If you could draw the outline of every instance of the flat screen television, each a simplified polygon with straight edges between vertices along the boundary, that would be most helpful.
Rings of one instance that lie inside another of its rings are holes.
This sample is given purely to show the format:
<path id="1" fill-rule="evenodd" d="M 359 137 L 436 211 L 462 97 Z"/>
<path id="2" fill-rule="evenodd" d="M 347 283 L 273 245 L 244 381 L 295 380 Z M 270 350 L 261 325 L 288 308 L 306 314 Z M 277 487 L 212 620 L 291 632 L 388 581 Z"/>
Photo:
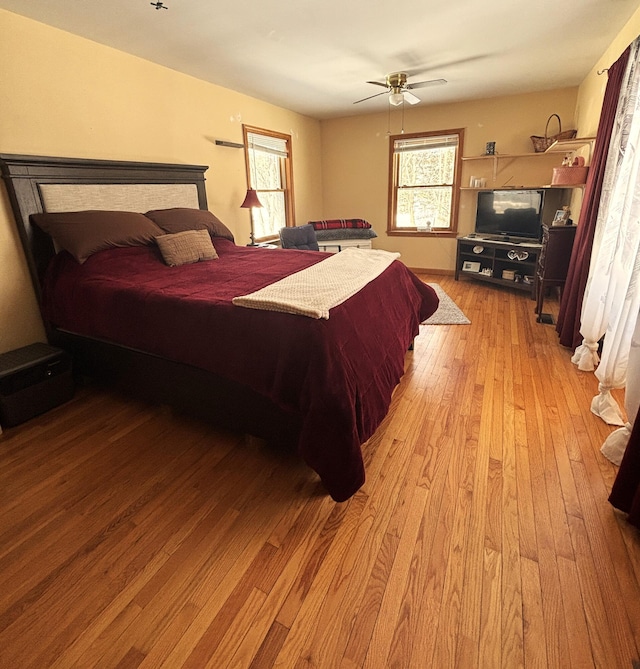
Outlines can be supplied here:
<path id="1" fill-rule="evenodd" d="M 475 226 L 475 232 L 480 236 L 499 239 L 506 238 L 514 240 L 540 240 L 542 228 L 541 226 L 544 197 L 544 190 L 530 189 L 525 190 L 506 189 L 502 190 L 479 191 L 478 195 Z"/>

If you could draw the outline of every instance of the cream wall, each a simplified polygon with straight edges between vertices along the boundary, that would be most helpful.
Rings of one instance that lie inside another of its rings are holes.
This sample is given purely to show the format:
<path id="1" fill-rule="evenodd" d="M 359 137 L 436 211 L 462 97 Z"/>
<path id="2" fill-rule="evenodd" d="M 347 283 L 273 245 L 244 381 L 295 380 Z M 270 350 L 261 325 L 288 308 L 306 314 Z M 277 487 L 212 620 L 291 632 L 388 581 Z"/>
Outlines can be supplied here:
<path id="1" fill-rule="evenodd" d="M 321 135 L 318 121 L 205 82 L 2 10 L 0 14 L 0 153 L 10 153 L 88 158 L 168 162 L 210 165 L 206 175 L 209 208 L 231 228 L 240 244 L 249 241 L 249 213 L 239 208 L 246 186 L 243 150 L 215 146 L 214 138 L 242 143 L 242 123 L 292 134 L 296 217 L 301 222 L 318 217 L 322 210 Z M 4 187 L 0 185 L 0 353 L 45 338 Z"/>
<path id="2" fill-rule="evenodd" d="M 367 219 L 377 232 L 376 247 L 401 252 L 404 263 L 413 268 L 453 272 L 455 263 L 456 242 L 453 238 L 427 237 L 398 238 L 386 235 L 388 191 L 388 142 L 389 114 L 385 113 L 322 121 L 323 157 L 324 210 L 326 217 L 361 217 Z M 548 117 L 554 112 L 560 115 L 564 129 L 575 128 L 574 117 L 577 87 L 528 94 L 467 101 L 453 104 L 417 107 L 404 110 L 404 132 L 413 132 L 465 128 L 463 156 L 478 156 L 484 153 L 486 141 L 496 141 L 496 150 L 502 154 L 532 153 L 531 135 L 543 135 Z M 494 181 L 493 159 L 463 162 L 462 185 L 468 185 L 470 175 L 485 177 L 490 188 L 508 185 L 532 186 L 550 183 L 553 166 L 559 164 L 563 156 L 556 154 L 523 159 L 500 159 Z M 475 212 L 476 192 L 467 190 L 461 193 L 459 216 L 459 233 L 473 231 Z M 400 134 L 402 117 L 400 110 L 392 110 L 390 128 L 392 134 Z M 556 132 L 556 125 L 549 125 L 550 134 Z"/>
<path id="3" fill-rule="evenodd" d="M 595 136 L 598 126 L 607 80 L 606 74 L 599 75 L 598 72 L 606 69 L 615 62 L 626 48 L 640 33 L 640 6 L 605 52 L 579 87 L 576 109 L 576 118 L 581 136 Z"/>

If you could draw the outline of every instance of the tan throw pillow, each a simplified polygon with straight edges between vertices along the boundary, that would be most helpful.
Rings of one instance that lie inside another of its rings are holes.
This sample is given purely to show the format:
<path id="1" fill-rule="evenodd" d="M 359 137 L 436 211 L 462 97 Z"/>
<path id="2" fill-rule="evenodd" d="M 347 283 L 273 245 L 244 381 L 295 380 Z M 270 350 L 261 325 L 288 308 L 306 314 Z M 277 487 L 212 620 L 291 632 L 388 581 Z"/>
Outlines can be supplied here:
<path id="1" fill-rule="evenodd" d="M 156 239 L 165 263 L 170 266 L 178 266 L 198 262 L 202 260 L 209 260 L 219 258 L 213 245 L 208 230 L 191 230 L 160 236 Z"/>

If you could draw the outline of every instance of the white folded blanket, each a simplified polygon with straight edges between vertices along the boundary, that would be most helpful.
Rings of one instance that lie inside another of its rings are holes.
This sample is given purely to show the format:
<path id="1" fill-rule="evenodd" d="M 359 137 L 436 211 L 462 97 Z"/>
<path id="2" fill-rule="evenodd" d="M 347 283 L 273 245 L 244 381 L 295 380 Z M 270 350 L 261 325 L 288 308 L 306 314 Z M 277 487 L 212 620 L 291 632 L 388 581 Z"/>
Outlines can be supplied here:
<path id="1" fill-rule="evenodd" d="M 282 279 L 255 292 L 234 298 L 233 304 L 239 306 L 302 315 L 317 319 L 329 319 L 329 310 L 345 301 L 382 273 L 401 254 L 378 250 L 369 250 L 354 248 L 348 248 L 314 265 Z"/>

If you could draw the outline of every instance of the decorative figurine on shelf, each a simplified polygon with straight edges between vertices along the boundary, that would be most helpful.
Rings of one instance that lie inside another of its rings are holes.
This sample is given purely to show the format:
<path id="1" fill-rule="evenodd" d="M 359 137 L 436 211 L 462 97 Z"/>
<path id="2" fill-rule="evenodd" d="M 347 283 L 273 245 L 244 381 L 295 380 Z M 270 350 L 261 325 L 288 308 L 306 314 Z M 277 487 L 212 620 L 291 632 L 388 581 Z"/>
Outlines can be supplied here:
<path id="1" fill-rule="evenodd" d="M 491 141 L 486 143 L 486 148 L 485 155 L 495 155 L 495 151 L 496 143 L 495 141 Z"/>

